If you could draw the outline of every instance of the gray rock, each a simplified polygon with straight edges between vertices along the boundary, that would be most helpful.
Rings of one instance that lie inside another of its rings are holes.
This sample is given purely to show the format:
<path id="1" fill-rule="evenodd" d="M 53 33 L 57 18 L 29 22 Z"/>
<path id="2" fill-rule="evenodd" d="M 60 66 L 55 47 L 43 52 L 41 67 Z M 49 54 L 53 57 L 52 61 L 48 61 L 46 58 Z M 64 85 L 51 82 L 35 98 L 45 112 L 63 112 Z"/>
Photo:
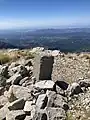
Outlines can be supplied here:
<path id="1" fill-rule="evenodd" d="M 31 116 L 26 116 L 24 120 L 32 120 Z"/>
<path id="2" fill-rule="evenodd" d="M 11 95 L 12 92 L 17 99 L 22 98 L 27 99 L 31 98 L 31 94 L 32 88 L 29 87 L 29 88 L 16 85 L 12 85 L 9 90 L 7 96 L 9 99 Z"/>
<path id="3" fill-rule="evenodd" d="M 53 50 L 52 52 L 52 56 L 56 57 L 56 56 L 60 55 L 60 51 L 58 50 Z"/>
<path id="4" fill-rule="evenodd" d="M 72 83 L 71 86 L 69 86 L 67 90 L 70 96 L 75 95 L 73 94 L 78 94 L 82 92 L 82 90 L 79 84 L 77 83 Z"/>
<path id="5" fill-rule="evenodd" d="M 24 77 L 29 76 L 29 72 L 25 66 L 20 66 L 20 71 L 19 72 L 23 78 Z"/>
<path id="6" fill-rule="evenodd" d="M 47 113 L 49 118 L 48 120 L 66 120 L 66 114 L 65 114 L 65 111 L 62 108 L 51 108 L 49 107 L 49 108 L 47 108 Z M 47 119 L 46 120 L 47 120 Z"/>
<path id="7" fill-rule="evenodd" d="M 8 78 L 3 77 L 5 76 L 0 75 L 0 87 L 5 87 L 6 85 L 6 79 Z"/>
<path id="8" fill-rule="evenodd" d="M 57 94 L 57 95 L 54 101 L 54 107 L 61 108 L 65 110 L 69 110 L 67 109 L 69 108 L 65 97 L 62 96 Z"/>
<path id="9" fill-rule="evenodd" d="M 47 107 L 53 107 L 55 98 L 56 98 L 56 92 L 52 91 L 48 91 L 48 89 L 46 93 L 48 98 Z"/>
<path id="10" fill-rule="evenodd" d="M 46 94 L 42 94 L 40 95 L 39 95 L 37 100 L 36 103 L 36 109 L 44 109 L 47 105 L 48 98 Z"/>
<path id="11" fill-rule="evenodd" d="M 32 104 L 34 103 L 31 101 L 26 101 L 24 108 L 25 113 L 32 115 L 30 116 L 32 119 L 35 113 L 35 110 L 36 106 Z"/>
<path id="12" fill-rule="evenodd" d="M 69 84 L 65 82 L 65 81 L 62 77 L 62 80 L 58 80 L 54 83 L 62 89 L 65 90 L 67 89 Z"/>
<path id="13" fill-rule="evenodd" d="M 10 77 L 9 76 L 8 71 L 8 66 L 7 65 L 2 67 L 1 75 L 6 78 Z"/>
<path id="14" fill-rule="evenodd" d="M 15 74 L 6 81 L 7 84 L 12 84 L 10 83 L 17 85 L 18 85 L 20 81 L 22 78 L 23 77 L 19 74 L 17 73 Z"/>
<path id="15" fill-rule="evenodd" d="M 35 83 L 35 88 L 44 89 L 46 89 L 53 90 L 55 83 L 51 80 L 45 80 Z"/>
<path id="16" fill-rule="evenodd" d="M 10 103 L 8 107 L 10 111 L 11 110 L 20 110 L 24 108 L 25 101 L 22 97 L 22 99 L 15 100 L 14 102 Z"/>
<path id="17" fill-rule="evenodd" d="M 56 93 L 61 95 L 65 96 L 65 94 L 64 90 L 60 88 L 60 87 L 56 85 Z"/>
<path id="18" fill-rule="evenodd" d="M 24 120 L 26 116 L 24 111 L 22 110 L 18 110 L 14 111 L 9 111 L 6 116 L 6 120 Z"/>
<path id="19" fill-rule="evenodd" d="M 35 76 L 37 81 L 42 80 L 51 80 L 51 77 L 54 60 L 54 57 L 49 55 L 39 55 L 41 56 L 37 55 L 39 56 L 35 57 L 34 64 L 34 70 L 33 68 L 34 71 L 33 72 Z"/>
<path id="20" fill-rule="evenodd" d="M 33 120 L 49 120 L 47 113 L 47 111 L 45 110 L 38 110 L 40 111 L 36 111 L 32 119 Z"/>
<path id="21" fill-rule="evenodd" d="M 32 66 L 32 60 L 30 59 L 28 60 L 26 60 L 25 66 Z"/>
<path id="22" fill-rule="evenodd" d="M 66 120 L 66 116 L 65 111 L 61 108 L 55 108 L 49 107 L 44 110 L 42 110 L 36 111 L 36 112 L 32 120 Z"/>
<path id="23" fill-rule="evenodd" d="M 2 108 L 8 101 L 7 96 L 6 98 L 3 94 L 1 97 L 0 95 L 0 108 Z"/>
<path id="24" fill-rule="evenodd" d="M 25 83 L 25 81 L 26 81 L 30 78 L 27 77 L 23 78 L 21 81 L 20 79 L 19 85 L 23 85 L 21 84 Z"/>
<path id="25" fill-rule="evenodd" d="M 78 82 L 81 87 L 90 87 L 90 79 L 83 79 L 85 80 L 81 80 Z"/>
<path id="26" fill-rule="evenodd" d="M 8 103 L 4 105 L 5 106 L 1 108 L 0 111 L 0 120 L 5 120 L 6 116 L 6 115 L 9 111 L 8 108 L 8 104 L 10 103 Z"/>
<path id="27" fill-rule="evenodd" d="M 4 87 L 0 87 L 0 94 L 1 96 L 4 92 Z"/>
<path id="28" fill-rule="evenodd" d="M 25 103 L 24 110 L 25 112 L 29 112 L 29 114 L 32 110 L 32 101 L 26 101 Z"/>

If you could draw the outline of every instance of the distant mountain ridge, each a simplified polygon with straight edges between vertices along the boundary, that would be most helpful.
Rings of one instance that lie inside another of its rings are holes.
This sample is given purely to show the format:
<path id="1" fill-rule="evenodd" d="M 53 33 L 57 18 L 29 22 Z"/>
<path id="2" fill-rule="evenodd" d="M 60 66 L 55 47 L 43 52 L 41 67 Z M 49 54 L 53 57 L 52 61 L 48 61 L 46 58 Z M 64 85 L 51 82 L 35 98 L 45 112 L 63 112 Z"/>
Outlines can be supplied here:
<path id="1" fill-rule="evenodd" d="M 1 42 L 1 44 L 0 48 L 16 48 L 14 47 L 21 48 L 29 48 L 38 47 L 38 46 L 47 48 L 52 49 L 58 49 L 62 51 L 63 52 L 68 52 L 85 51 L 90 51 L 90 28 L 69 28 L 65 29 L 32 29 L 34 30 L 29 29 L 25 29 L 19 30 L 20 29 L 15 30 L 11 30 L 1 31 L 0 29 L 0 40 L 4 42 Z"/>
<path id="2" fill-rule="evenodd" d="M 5 49 L 9 48 L 13 49 L 14 48 L 18 48 L 16 46 L 9 44 L 11 43 L 5 43 L 7 42 L 0 41 L 0 49 L 4 49 L 5 47 Z"/>

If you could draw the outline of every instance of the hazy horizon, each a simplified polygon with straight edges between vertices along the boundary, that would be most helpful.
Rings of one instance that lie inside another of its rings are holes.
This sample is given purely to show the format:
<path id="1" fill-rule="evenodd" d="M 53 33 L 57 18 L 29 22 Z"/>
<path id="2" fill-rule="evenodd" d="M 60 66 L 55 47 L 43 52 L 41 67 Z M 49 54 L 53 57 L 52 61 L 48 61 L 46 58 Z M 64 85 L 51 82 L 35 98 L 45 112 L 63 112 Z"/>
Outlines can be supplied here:
<path id="1" fill-rule="evenodd" d="M 26 28 L 58 28 L 79 27 L 89 27 L 90 25 L 90 14 L 89 16 L 90 10 L 90 1 L 88 0 L 87 1 L 83 0 L 14 0 L 0 0 L 0 29 L 14 29 L 21 28 L 19 29 Z"/>

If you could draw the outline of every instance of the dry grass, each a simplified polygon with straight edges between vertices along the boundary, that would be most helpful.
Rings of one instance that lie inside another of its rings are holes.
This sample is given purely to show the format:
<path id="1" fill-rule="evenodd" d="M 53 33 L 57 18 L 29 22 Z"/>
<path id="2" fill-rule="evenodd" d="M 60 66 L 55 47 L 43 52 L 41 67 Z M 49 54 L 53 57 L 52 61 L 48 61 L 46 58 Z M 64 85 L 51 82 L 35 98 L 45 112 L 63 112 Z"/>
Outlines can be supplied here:
<path id="1" fill-rule="evenodd" d="M 9 62 L 15 61 L 21 58 L 29 59 L 33 59 L 35 55 L 35 53 L 31 53 L 30 50 L 20 50 L 12 51 L 4 50 L 0 50 L 0 64 L 5 64 Z"/>

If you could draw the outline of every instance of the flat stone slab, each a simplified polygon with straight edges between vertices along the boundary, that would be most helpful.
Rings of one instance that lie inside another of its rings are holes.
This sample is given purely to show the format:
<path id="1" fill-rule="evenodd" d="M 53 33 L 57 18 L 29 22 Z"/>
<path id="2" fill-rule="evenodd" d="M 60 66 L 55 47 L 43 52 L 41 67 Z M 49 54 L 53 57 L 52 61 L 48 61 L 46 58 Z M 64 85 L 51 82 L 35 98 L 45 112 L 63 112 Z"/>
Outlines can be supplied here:
<path id="1" fill-rule="evenodd" d="M 16 100 L 14 102 L 10 103 L 9 107 L 8 105 L 9 110 L 20 110 L 24 108 L 24 106 L 25 102 L 23 98 Z"/>
<path id="2" fill-rule="evenodd" d="M 55 84 L 52 80 L 42 80 L 44 81 L 37 82 L 35 85 L 36 88 L 43 89 L 48 89 L 52 90 Z"/>

